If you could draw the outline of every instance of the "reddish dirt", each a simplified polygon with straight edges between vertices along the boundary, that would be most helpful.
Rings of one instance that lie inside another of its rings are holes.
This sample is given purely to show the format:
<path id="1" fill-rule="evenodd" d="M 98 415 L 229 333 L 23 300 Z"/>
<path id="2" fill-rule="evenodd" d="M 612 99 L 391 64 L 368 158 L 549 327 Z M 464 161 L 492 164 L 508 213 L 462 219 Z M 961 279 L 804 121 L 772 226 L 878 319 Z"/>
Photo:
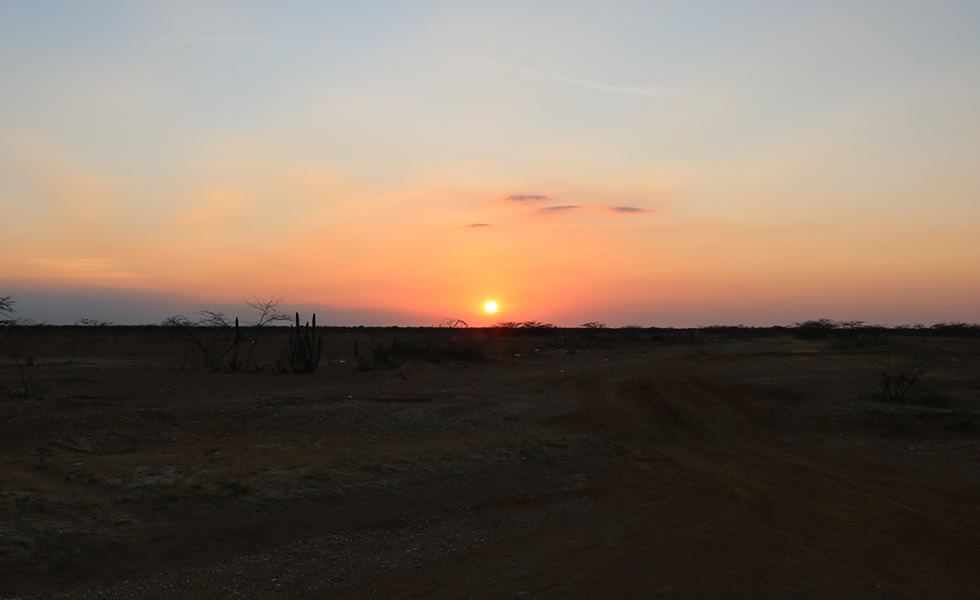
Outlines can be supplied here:
<path id="1" fill-rule="evenodd" d="M 260 374 L 201 368 L 189 342 L 156 329 L 45 328 L 5 342 L 24 368 L 9 360 L 0 366 L 0 597 L 45 598 L 363 598 L 608 598 L 970 598 L 980 587 L 980 341 L 894 336 L 858 343 L 779 336 L 671 339 L 560 331 L 518 338 L 427 330 L 325 330 L 327 361 L 312 375 L 275 374 L 271 366 L 284 342 L 281 331 L 266 336 L 259 347 Z M 879 377 L 883 371 L 921 373 L 918 383 L 901 401 L 882 402 Z M 355 367 L 353 339 L 362 351 L 398 340 L 402 353 L 388 365 Z"/>

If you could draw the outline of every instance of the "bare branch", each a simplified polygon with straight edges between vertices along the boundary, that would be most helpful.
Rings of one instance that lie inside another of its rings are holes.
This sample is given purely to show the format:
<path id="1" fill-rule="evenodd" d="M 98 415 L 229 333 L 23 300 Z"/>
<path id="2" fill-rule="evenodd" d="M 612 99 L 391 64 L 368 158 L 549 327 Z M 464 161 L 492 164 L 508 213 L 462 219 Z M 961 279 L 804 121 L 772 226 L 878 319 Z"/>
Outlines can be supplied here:
<path id="1" fill-rule="evenodd" d="M 248 341 L 249 349 L 246 357 L 245 366 L 246 370 L 251 370 L 253 353 L 266 325 L 275 322 L 282 322 L 291 321 L 293 318 L 283 312 L 278 308 L 284 299 L 283 297 L 272 297 L 267 301 L 260 300 L 254 295 L 252 301 L 245 301 L 247 306 L 259 311 L 259 317 L 251 326 L 252 330 L 249 336 Z"/>
<path id="2" fill-rule="evenodd" d="M 12 307 L 17 303 L 11 296 L 5 296 L 0 298 L 0 314 L 12 314 L 17 311 Z"/>
<path id="3" fill-rule="evenodd" d="M 267 301 L 262 301 L 253 295 L 253 301 L 245 301 L 248 306 L 256 310 L 260 313 L 256 322 L 251 325 L 261 327 L 269 323 L 279 321 L 283 322 L 292 320 L 290 316 L 282 312 L 278 307 L 284 299 L 283 297 L 275 298 L 271 298 Z"/>
<path id="4" fill-rule="evenodd" d="M 114 325 L 112 322 L 95 319 L 91 318 L 81 317 L 75 321 L 75 326 L 100 327 L 106 327 Z"/>
<path id="5" fill-rule="evenodd" d="M 215 311 L 205 310 L 204 311 L 200 311 L 201 317 L 198 322 L 198 325 L 208 327 L 229 327 L 233 324 L 228 321 L 224 313 Z"/>
<path id="6" fill-rule="evenodd" d="M 161 322 L 161 326 L 168 327 L 188 327 L 194 325 L 191 321 L 182 315 L 175 315 L 165 319 Z"/>

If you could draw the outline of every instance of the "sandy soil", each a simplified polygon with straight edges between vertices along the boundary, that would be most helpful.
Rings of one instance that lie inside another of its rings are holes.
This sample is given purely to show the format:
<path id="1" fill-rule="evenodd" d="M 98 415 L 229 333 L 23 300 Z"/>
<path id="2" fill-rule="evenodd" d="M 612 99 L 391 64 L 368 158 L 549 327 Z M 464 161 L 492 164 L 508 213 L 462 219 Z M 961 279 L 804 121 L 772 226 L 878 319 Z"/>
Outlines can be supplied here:
<path id="1" fill-rule="evenodd" d="M 699 334 L 675 339 L 559 331 L 521 337 L 425 330 L 326 330 L 324 365 L 313 375 L 274 374 L 271 365 L 284 342 L 280 333 L 262 338 L 256 358 L 261 373 L 201 368 L 200 353 L 188 340 L 158 329 L 49 328 L 6 338 L 0 378 L 0 598 L 721 598 L 980 598 L 980 339 L 888 337 L 857 343 L 778 336 L 732 339 Z M 878 376 L 885 370 L 922 373 L 917 386 L 900 402 L 882 402 Z M 367 364 L 368 349 L 395 339 L 412 350 L 383 367 Z M 450 342 L 478 349 L 483 358 L 442 351 Z M 352 349 L 355 338 L 364 363 L 359 370 Z"/>

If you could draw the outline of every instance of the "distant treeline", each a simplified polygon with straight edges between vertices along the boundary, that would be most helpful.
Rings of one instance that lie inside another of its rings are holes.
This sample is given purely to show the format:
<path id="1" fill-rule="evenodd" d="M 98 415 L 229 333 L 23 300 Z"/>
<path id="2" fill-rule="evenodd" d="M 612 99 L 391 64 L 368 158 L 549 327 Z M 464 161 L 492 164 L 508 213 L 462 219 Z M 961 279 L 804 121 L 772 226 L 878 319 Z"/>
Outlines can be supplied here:
<path id="1" fill-rule="evenodd" d="M 980 336 L 980 324 L 972 324 L 960 322 L 947 322 L 937 323 L 930 326 L 919 324 L 890 327 L 882 325 L 867 324 L 862 321 L 835 321 L 828 319 L 819 319 L 794 324 L 790 329 L 805 337 L 842 336 L 861 334 L 878 334 L 886 332 L 894 334 L 932 336 L 933 335 L 952 337 L 975 337 Z"/>
<path id="2" fill-rule="evenodd" d="M 631 325 L 611 327 L 593 321 L 576 327 L 562 327 L 538 321 L 518 322 L 503 322 L 487 327 L 403 326 L 341 326 L 321 325 L 319 329 L 330 330 L 383 331 L 402 330 L 406 331 L 437 330 L 460 332 L 470 330 L 517 336 L 549 334 L 583 334 L 601 337 L 640 336 L 648 339 L 663 334 L 695 333 L 735 337 L 752 337 L 789 334 L 808 339 L 882 334 L 915 336 L 980 337 L 980 324 L 960 322 L 944 322 L 931 325 L 909 324 L 894 326 L 867 324 L 862 321 L 836 321 L 829 319 L 816 319 L 783 326 L 713 325 L 694 327 L 666 327 Z M 1 322 L 7 327 L 42 327 L 48 329 L 80 330 L 110 328 L 114 330 L 149 331 L 172 327 L 167 324 L 119 325 L 109 322 L 84 319 L 73 325 L 51 325 L 23 320 Z M 228 327 L 229 325 L 187 323 L 187 327 L 206 329 Z M 284 325 L 266 326 L 286 329 Z"/>

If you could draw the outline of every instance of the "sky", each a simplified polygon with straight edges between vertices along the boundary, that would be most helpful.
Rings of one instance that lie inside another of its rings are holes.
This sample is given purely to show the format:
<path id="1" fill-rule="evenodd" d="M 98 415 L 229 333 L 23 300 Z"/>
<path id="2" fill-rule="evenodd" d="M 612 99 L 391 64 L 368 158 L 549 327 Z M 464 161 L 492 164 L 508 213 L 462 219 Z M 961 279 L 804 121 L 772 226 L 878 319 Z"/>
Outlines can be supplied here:
<path id="1" fill-rule="evenodd" d="M 21 317 L 57 324 L 86 319 L 143 324 L 219 306 L 248 317 L 245 299 L 283 298 L 284 309 L 318 310 L 318 322 L 339 325 L 433 325 L 452 317 L 474 325 L 533 320 L 571 326 L 594 320 L 613 326 L 775 325 L 820 318 L 891 324 L 980 321 L 980 32 L 980 3 L 973 1 L 602 1 L 166 1 L 42 0 L 0 3 L 0 296 L 13 295 Z M 482 311 L 489 299 L 500 305 L 496 315 Z"/>

